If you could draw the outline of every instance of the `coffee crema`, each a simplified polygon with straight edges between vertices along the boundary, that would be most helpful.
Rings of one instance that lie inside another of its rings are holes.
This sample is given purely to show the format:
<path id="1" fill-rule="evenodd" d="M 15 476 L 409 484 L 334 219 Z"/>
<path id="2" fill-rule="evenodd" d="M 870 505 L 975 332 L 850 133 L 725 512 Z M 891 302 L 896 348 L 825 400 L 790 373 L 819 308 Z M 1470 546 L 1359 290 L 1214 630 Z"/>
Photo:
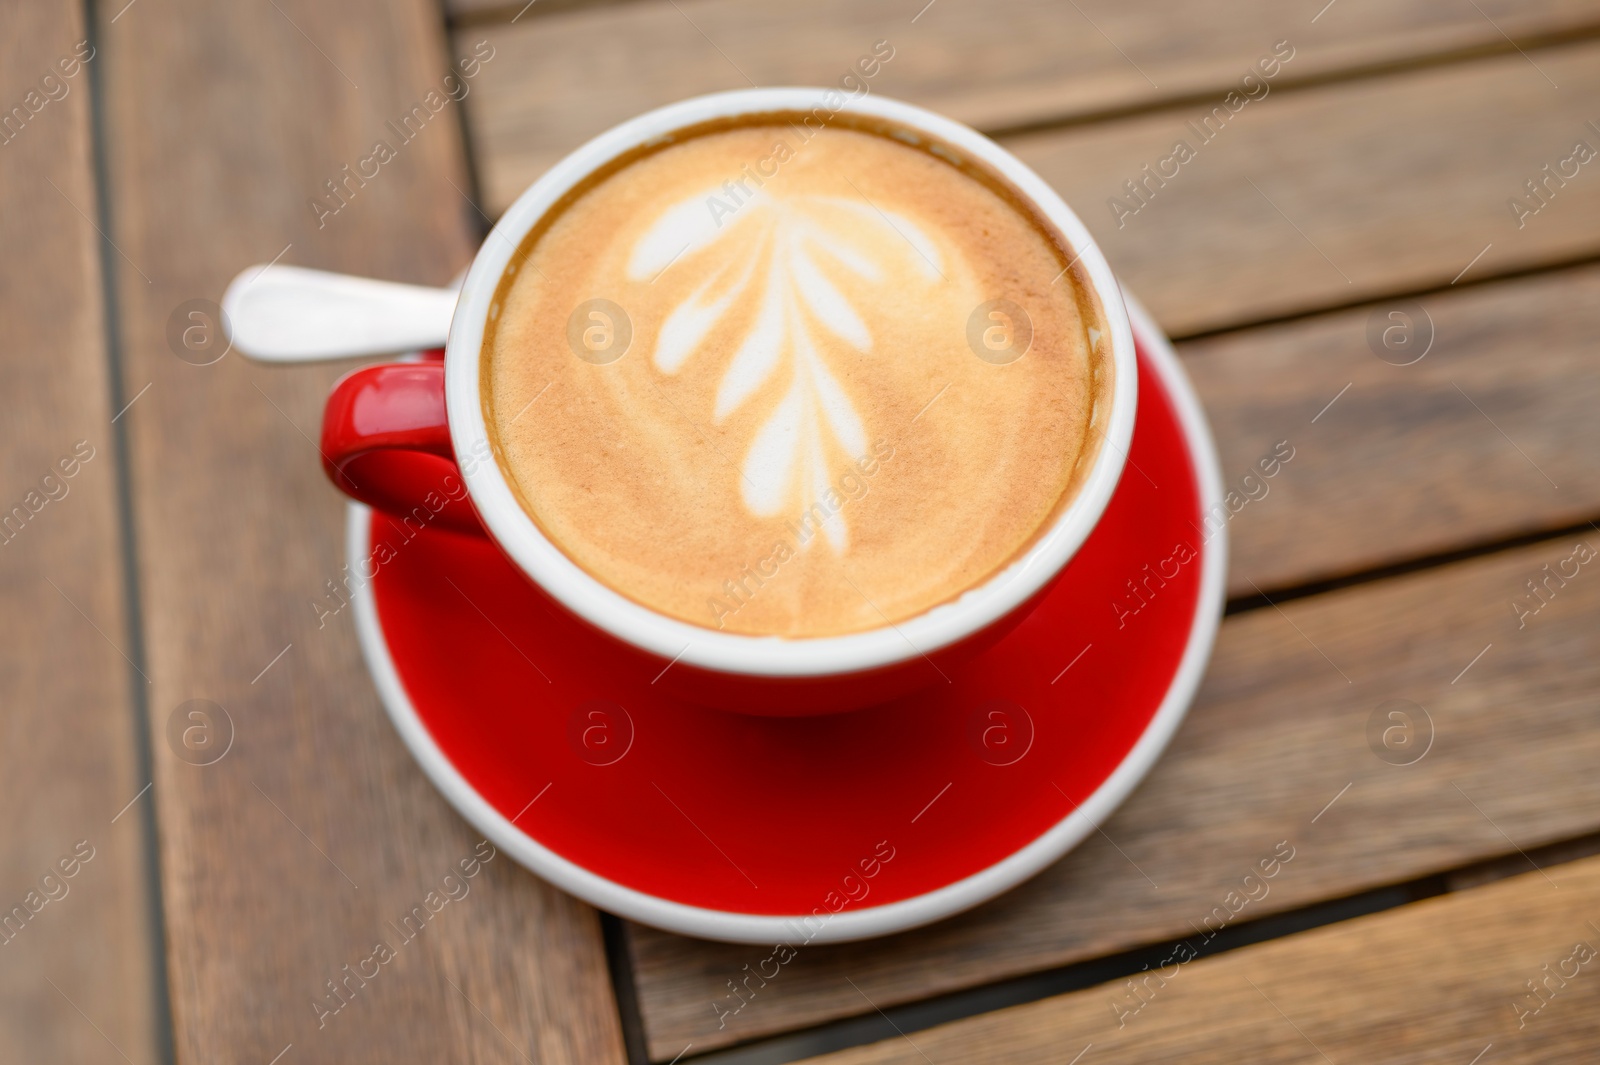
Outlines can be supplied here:
<path id="1" fill-rule="evenodd" d="M 1098 300 L 1071 248 L 1023 197 L 982 164 L 924 136 L 844 114 L 820 130 L 803 115 L 772 114 L 706 124 L 634 150 L 573 188 L 527 235 L 500 281 L 486 327 L 481 379 L 492 444 L 515 495 L 545 535 L 593 578 L 646 607 L 696 625 L 740 634 L 797 638 L 839 635 L 894 625 L 962 595 L 1016 560 L 1071 501 L 1094 462 L 1112 391 L 1110 342 Z"/>

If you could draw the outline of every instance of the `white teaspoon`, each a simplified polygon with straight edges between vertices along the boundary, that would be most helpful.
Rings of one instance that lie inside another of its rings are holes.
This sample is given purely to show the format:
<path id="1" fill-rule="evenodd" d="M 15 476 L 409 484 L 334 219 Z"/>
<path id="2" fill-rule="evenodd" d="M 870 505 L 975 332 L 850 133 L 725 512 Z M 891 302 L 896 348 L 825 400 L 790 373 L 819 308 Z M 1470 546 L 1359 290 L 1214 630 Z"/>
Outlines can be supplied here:
<path id="1" fill-rule="evenodd" d="M 444 346 L 458 296 L 457 289 L 410 285 L 285 265 L 255 266 L 245 269 L 230 283 L 221 303 L 233 347 L 252 359 L 276 363 L 309 362 L 372 355 L 394 354 Z"/>

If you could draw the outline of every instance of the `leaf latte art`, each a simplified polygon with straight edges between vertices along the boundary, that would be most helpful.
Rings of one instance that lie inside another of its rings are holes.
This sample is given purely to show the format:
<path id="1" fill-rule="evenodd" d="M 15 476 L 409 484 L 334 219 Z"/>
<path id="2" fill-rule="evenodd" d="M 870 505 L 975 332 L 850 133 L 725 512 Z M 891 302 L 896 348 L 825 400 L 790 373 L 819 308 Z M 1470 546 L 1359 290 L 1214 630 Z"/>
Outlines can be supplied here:
<path id="1" fill-rule="evenodd" d="M 844 352 L 866 354 L 873 352 L 872 329 L 822 266 L 831 266 L 846 279 L 881 285 L 886 276 L 880 258 L 905 258 L 925 286 L 940 280 L 940 251 L 914 223 L 848 199 L 805 195 L 788 198 L 756 190 L 733 221 L 721 216 L 719 193 L 714 189 L 673 206 L 635 245 L 628 266 L 632 280 L 653 278 L 682 257 L 688 272 L 703 258 L 711 261 L 708 280 L 668 313 L 655 340 L 654 365 L 665 374 L 675 374 L 738 300 L 754 300 L 755 316 L 726 364 L 717 389 L 712 419 L 721 424 L 776 374 L 786 373 L 791 383 L 757 431 L 743 460 L 741 494 L 751 513 L 764 516 L 803 512 L 831 488 L 830 465 L 868 452 L 867 434 L 858 411 L 811 334 L 815 328 Z M 835 552 L 847 549 L 847 518 L 833 510 L 820 527 Z M 721 242 L 738 246 L 735 254 L 716 256 Z"/>
<path id="2" fill-rule="evenodd" d="M 501 282 L 485 336 L 485 394 L 500 463 L 529 515 L 561 550 L 602 583 L 652 609 L 697 625 L 736 633 L 804 638 L 883 628 L 957 598 L 1013 562 L 1073 497 L 1097 450 L 1094 420 L 1112 386 L 1099 306 L 1062 241 L 995 178 L 940 146 L 905 143 L 887 131 L 838 124 L 818 131 L 775 115 L 764 121 L 704 129 L 637 153 L 583 184 L 530 233 Z"/>

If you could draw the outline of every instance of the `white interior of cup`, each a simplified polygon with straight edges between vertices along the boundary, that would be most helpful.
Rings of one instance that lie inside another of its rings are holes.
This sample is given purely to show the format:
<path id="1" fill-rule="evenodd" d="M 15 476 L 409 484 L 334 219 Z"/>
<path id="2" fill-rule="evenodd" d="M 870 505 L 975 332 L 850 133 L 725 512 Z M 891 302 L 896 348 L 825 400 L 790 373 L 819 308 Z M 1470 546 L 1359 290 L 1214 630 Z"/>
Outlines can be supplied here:
<path id="1" fill-rule="evenodd" d="M 1111 270 L 1080 220 L 1038 175 L 991 140 L 964 126 L 917 107 L 876 96 L 851 97 L 833 88 L 746 89 L 700 97 L 652 111 L 611 129 L 568 155 L 521 195 L 498 222 L 468 271 L 450 330 L 446 361 L 446 401 L 452 439 L 457 456 L 488 456 L 489 440 L 480 395 L 484 327 L 499 280 L 525 235 L 565 193 L 606 162 L 660 135 L 715 119 L 775 112 L 827 111 L 869 116 L 929 136 L 986 163 L 1033 203 L 1073 248 L 1100 298 L 1107 327 L 1115 381 L 1100 450 L 1076 497 L 1022 555 L 978 586 L 915 617 L 877 629 L 837 636 L 796 639 L 740 635 L 712 630 L 658 613 L 624 596 L 587 573 L 553 544 L 522 508 L 496 461 L 463 462 L 463 475 L 478 511 L 495 540 L 534 581 L 576 614 L 626 642 L 667 659 L 725 673 L 775 677 L 825 676 L 883 667 L 924 656 L 971 635 L 1012 611 L 1050 581 L 1076 552 L 1100 518 L 1120 476 L 1133 430 L 1137 383 L 1134 344 L 1127 314 Z"/>

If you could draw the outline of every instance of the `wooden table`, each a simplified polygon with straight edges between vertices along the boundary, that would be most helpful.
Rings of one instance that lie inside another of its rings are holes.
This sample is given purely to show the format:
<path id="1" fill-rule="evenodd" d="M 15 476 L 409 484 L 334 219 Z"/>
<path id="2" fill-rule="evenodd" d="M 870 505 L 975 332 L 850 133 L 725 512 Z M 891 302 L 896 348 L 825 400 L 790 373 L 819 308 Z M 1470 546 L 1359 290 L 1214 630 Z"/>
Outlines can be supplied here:
<path id="1" fill-rule="evenodd" d="M 0 1061 L 208 1062 L 789 1060 L 831 1052 L 833 1062 L 1374 1061 L 1461 1065 L 1594 1060 L 1600 1032 L 1600 571 L 1584 562 L 1600 544 L 1600 162 L 1600 6 L 1575 0 L 985 0 L 829 0 L 767 6 L 730 0 L 393 0 L 9 2 L 0 7 L 0 153 L 0 296 L 10 341 L 0 367 L 5 638 L 0 851 Z M 872 89 L 945 111 L 999 137 L 1077 205 L 1118 272 L 1173 336 L 1210 413 L 1230 483 L 1281 439 L 1297 457 L 1234 521 L 1229 613 L 1200 698 L 1168 754 L 1104 830 L 1033 881 L 966 916 L 882 941 L 805 951 L 721 1028 L 712 1005 L 759 950 L 689 941 L 600 915 L 504 860 L 489 863 L 473 893 L 331 1017 L 313 1005 L 395 914 L 404 912 L 478 842 L 413 765 L 376 701 L 347 615 L 321 624 L 314 603 L 342 567 L 342 500 L 321 474 L 312 440 L 335 367 L 268 369 L 173 342 L 244 265 L 271 260 L 439 284 L 467 263 L 490 218 L 559 155 L 614 122 L 675 98 L 748 84 L 833 83 L 879 39 L 895 50 Z M 462 58 L 481 58 L 466 100 L 441 106 L 372 181 L 329 189 Z M 1399 321 L 1432 346 L 1412 365 L 1370 339 Z M 1181 138 L 1196 150 L 1175 177 L 1146 181 Z M 1395 699 L 1417 729 L 1409 743 L 1383 741 Z M 1293 850 L 1269 883 L 1244 879 L 1282 845 Z M 1222 906 L 1229 920 L 1215 937 L 1198 927 Z M 1246 75 L 1277 49 L 1273 77 Z"/>

